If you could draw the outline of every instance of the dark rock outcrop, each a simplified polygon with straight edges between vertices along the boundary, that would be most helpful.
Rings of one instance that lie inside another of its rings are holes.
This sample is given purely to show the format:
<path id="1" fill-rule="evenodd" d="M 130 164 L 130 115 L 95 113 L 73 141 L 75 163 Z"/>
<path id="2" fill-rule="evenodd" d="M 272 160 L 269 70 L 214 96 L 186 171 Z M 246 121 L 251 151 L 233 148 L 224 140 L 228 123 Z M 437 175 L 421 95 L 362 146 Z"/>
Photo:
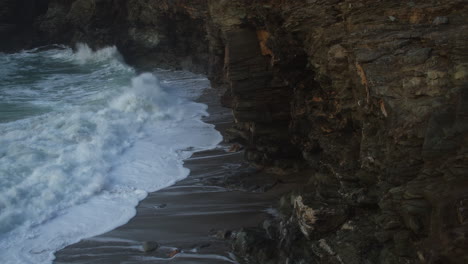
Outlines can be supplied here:
<path id="1" fill-rule="evenodd" d="M 39 39 L 33 27 L 34 22 L 38 17 L 46 12 L 48 8 L 48 0 L 0 0 L 0 50 L 11 51 L 18 49 L 31 47 L 38 44 Z"/>
<path id="2" fill-rule="evenodd" d="M 117 45 L 129 62 L 144 65 L 174 66 L 207 73 L 214 86 L 228 90 L 222 100 L 232 108 L 237 123 L 230 131 L 229 139 L 246 145 L 246 159 L 257 166 L 274 172 L 283 173 L 305 169 L 304 176 L 310 179 L 308 184 L 280 201 L 280 216 L 257 229 L 247 229 L 237 233 L 234 246 L 251 263 L 468 263 L 468 151 L 468 25 L 466 0 L 430 1 L 377 1 L 355 0 L 260 1 L 102 0 L 51 0 L 45 13 L 32 22 L 38 36 L 37 43 L 63 43 L 86 42 L 95 47 L 111 44 Z M 12 23 L 15 11 L 3 0 L 2 23 Z"/>
<path id="3" fill-rule="evenodd" d="M 298 167 L 297 152 L 301 153 L 302 160 L 316 170 L 310 176 L 310 184 L 296 194 L 284 198 L 281 217 L 268 228 L 275 228 L 277 236 L 272 238 L 280 249 L 274 261 L 254 254 L 251 258 L 260 263 L 309 263 L 311 259 L 319 263 L 462 263 L 468 262 L 466 251 L 468 226 L 465 220 L 460 220 L 460 213 L 466 210 L 463 204 L 468 194 L 467 116 L 464 109 L 468 89 L 467 68 L 467 20 L 463 17 L 467 7 L 461 1 L 429 2 L 415 1 L 407 3 L 390 1 L 369 2 L 365 1 L 266 1 L 246 4 L 242 1 L 217 2 L 211 5 L 226 12 L 212 12 L 212 19 L 225 34 L 226 57 L 225 62 L 226 80 L 231 89 L 233 113 L 237 121 L 236 134 L 248 144 L 247 159 L 260 165 L 281 169 Z M 290 158 L 295 164 L 281 162 Z M 257 33 L 257 45 L 253 47 L 254 38 Z"/>
<path id="4" fill-rule="evenodd" d="M 107 45 L 116 45 L 130 64 L 138 64 L 142 69 L 156 65 L 169 67 L 183 68 L 198 72 L 206 72 L 209 64 L 209 47 L 206 39 L 205 20 L 208 14 L 206 1 L 196 1 L 189 3 L 182 1 L 134 0 L 105 0 L 101 1 L 89 0 L 64 1 L 60 0 L 50 0 L 48 12 L 36 21 L 36 26 L 44 41 L 50 43 L 65 43 L 71 45 L 78 42 L 86 43 L 95 48 Z"/>
<path id="5" fill-rule="evenodd" d="M 275 222 L 279 252 L 274 263 L 309 263 L 312 259 L 319 263 L 464 263 L 468 261 L 466 251 L 468 226 L 459 213 L 466 211 L 464 203 L 468 194 L 467 118 L 465 108 L 468 89 L 467 70 L 467 21 L 462 14 L 467 10 L 462 1 L 430 2 L 407 2 L 382 1 L 375 3 L 364 1 L 272 1 L 247 5 L 242 1 L 217 2 L 220 9 L 230 11 L 212 13 L 213 19 L 226 34 L 226 74 L 233 98 L 233 112 L 238 122 L 238 133 L 249 146 L 246 158 L 261 165 L 274 166 L 286 157 L 295 158 L 299 150 L 304 161 L 315 170 L 304 190 L 285 198 L 281 217 Z M 257 33 L 257 45 L 248 57 L 242 55 L 254 37 L 252 31 Z M 255 255 L 251 258 L 260 263 L 271 261 Z M 233 33 L 243 32 L 241 37 L 229 38 Z"/>

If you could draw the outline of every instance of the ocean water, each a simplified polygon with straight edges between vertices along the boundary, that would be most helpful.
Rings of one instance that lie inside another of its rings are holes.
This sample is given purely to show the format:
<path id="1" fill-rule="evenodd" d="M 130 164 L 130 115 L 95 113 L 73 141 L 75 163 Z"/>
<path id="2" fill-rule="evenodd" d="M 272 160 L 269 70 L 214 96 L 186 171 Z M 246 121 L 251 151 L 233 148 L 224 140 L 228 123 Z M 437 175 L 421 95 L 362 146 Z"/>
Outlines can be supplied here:
<path id="1" fill-rule="evenodd" d="M 202 122 L 202 117 L 207 115 L 206 105 L 193 102 L 209 85 L 205 77 L 185 72 L 158 71 L 154 73 L 137 74 L 134 69 L 124 63 L 116 48 L 110 47 L 95 51 L 82 44 L 75 50 L 60 45 L 48 50 L 36 49 L 13 54 L 0 54 L 0 259 L 2 264 L 30 263 L 39 264 L 53 262 L 54 252 L 81 239 L 103 233 L 127 222 L 136 212 L 135 207 L 148 193 L 168 186 L 186 177 L 189 172 L 183 165 L 183 161 L 197 151 L 215 147 L 221 140 L 221 136 L 212 125 Z"/>

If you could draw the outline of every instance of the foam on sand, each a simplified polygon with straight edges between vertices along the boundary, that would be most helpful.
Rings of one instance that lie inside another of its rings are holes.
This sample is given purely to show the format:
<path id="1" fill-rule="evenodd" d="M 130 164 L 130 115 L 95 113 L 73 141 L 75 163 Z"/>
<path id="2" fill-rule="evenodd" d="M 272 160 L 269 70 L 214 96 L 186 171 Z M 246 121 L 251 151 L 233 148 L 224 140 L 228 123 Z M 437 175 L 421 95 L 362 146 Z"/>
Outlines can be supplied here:
<path id="1" fill-rule="evenodd" d="M 222 138 L 212 125 L 202 122 L 201 118 L 207 114 L 205 105 L 193 102 L 193 93 L 184 93 L 183 85 L 168 82 L 163 86 L 153 74 L 147 73 L 135 76 L 133 69 L 124 64 L 116 49 L 112 47 L 94 52 L 82 44 L 75 53 L 68 49 L 56 49 L 45 51 L 27 51 L 2 58 L 0 65 L 8 68 L 2 72 L 0 97 L 17 106 L 30 105 L 36 107 L 35 113 L 19 112 L 16 117 L 0 124 L 0 227 L 0 258 L 3 263 L 51 263 L 54 258 L 54 252 L 81 239 L 103 233 L 127 222 L 135 213 L 135 207 L 148 193 L 166 187 L 187 176 L 189 172 L 183 165 L 183 161 L 197 151 L 216 147 Z M 192 75 L 182 83 L 197 85 L 199 90 L 206 88 L 207 81 L 200 85 L 200 76 Z M 26 70 L 23 65 L 35 65 Z M 0 116 L 9 114 L 0 110 Z"/>

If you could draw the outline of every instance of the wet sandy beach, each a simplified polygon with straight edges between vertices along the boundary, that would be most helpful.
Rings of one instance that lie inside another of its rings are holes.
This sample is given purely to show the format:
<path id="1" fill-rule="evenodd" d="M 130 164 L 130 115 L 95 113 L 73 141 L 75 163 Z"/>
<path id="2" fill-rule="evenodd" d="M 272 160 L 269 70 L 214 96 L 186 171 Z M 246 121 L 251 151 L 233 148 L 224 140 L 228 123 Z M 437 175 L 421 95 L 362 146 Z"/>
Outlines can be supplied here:
<path id="1" fill-rule="evenodd" d="M 256 192 L 234 191 L 213 183 L 222 183 L 226 177 L 235 173 L 246 166 L 243 162 L 243 151 L 229 152 L 230 144 L 220 143 L 216 149 L 196 153 L 189 159 L 185 161 L 185 166 L 191 170 L 189 177 L 172 186 L 150 194 L 137 206 L 137 215 L 126 224 L 112 231 L 87 239 L 56 252 L 56 259 L 54 263 L 60 264 L 71 263 L 176 263 L 238 263 L 231 251 L 229 242 L 221 237 L 237 229 L 258 226 L 270 214 L 276 213 L 271 207 L 274 201 L 285 189 L 284 185 L 267 192 Z M 220 106 L 218 91 L 209 88 L 198 101 L 208 105 L 210 115 L 204 121 L 215 125 L 217 130 L 223 133 L 232 123 L 231 110 Z M 146 241 L 153 241 L 159 244 L 159 248 L 151 252 L 145 252 L 142 245 Z"/>

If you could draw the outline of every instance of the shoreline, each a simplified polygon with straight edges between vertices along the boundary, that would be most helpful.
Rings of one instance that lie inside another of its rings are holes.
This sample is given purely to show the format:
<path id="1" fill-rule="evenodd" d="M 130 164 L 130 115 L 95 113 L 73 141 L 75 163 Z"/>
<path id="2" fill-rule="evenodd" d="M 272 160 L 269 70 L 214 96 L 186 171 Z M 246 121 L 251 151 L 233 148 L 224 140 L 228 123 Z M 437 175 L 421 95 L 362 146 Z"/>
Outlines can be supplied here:
<path id="1" fill-rule="evenodd" d="M 269 181 L 264 179 L 271 176 L 255 172 L 246 165 L 243 159 L 243 151 L 227 152 L 230 146 L 223 141 L 214 149 L 195 153 L 188 159 L 184 161 L 184 167 L 191 169 L 188 177 L 167 188 L 151 193 L 138 204 L 136 215 L 127 223 L 109 232 L 83 240 L 56 252 L 54 263 L 142 263 L 154 261 L 166 261 L 172 263 L 191 263 L 195 260 L 205 263 L 237 263 L 227 240 L 231 233 L 242 228 L 256 227 L 276 211 L 270 207 L 289 187 L 285 186 L 275 187 L 266 192 L 242 191 L 242 182 L 237 182 L 232 186 L 227 186 L 228 177 L 250 177 L 248 185 L 252 187 L 252 181 L 257 182 L 257 187 Z M 231 110 L 220 106 L 219 91 L 214 88 L 208 88 L 196 101 L 207 105 L 210 116 L 202 120 L 211 124 L 224 136 L 225 131 L 233 122 Z M 158 245 L 158 249 L 147 253 L 143 248 L 143 244 Z M 253 179 L 251 173 L 256 175 Z"/>

